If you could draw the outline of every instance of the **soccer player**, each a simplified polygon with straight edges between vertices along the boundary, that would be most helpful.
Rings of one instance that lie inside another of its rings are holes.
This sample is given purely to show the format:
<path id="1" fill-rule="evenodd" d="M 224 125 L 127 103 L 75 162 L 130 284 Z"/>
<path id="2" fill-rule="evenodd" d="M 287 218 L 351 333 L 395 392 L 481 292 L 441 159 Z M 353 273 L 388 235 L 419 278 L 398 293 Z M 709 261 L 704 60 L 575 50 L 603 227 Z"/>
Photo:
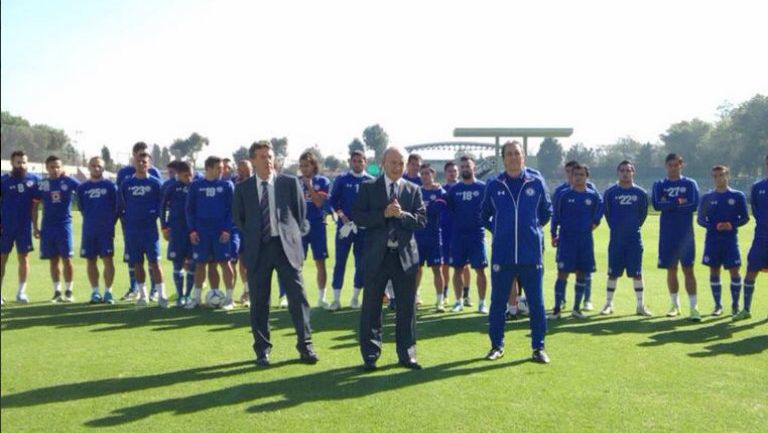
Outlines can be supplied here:
<path id="1" fill-rule="evenodd" d="M 158 263 L 160 252 L 160 245 L 157 221 L 161 213 L 162 200 L 160 179 L 150 175 L 151 157 L 147 152 L 139 152 L 134 158 L 135 174 L 125 180 L 118 186 L 119 210 L 125 232 L 125 253 L 124 258 L 134 270 L 138 295 L 136 305 L 141 306 L 147 305 L 148 299 L 147 289 L 145 285 L 146 275 L 144 268 L 144 258 L 146 257 L 155 288 L 159 296 L 158 304 L 161 308 L 165 308 L 169 305 L 165 293 L 162 269 Z"/>
<path id="2" fill-rule="evenodd" d="M 441 227 L 440 220 L 447 206 L 445 198 L 445 191 L 435 183 L 436 171 L 428 164 L 422 164 L 420 174 L 423 185 L 421 189 L 423 202 L 426 208 L 427 224 L 425 228 L 414 232 L 414 236 L 417 243 L 420 263 L 416 279 L 417 294 L 421 281 L 423 268 L 425 264 L 433 270 L 434 283 L 437 297 L 436 312 L 445 312 L 444 297 L 444 282 L 441 270 L 442 261 L 441 242 Z"/>
<path id="3" fill-rule="evenodd" d="M 117 175 L 116 182 L 118 189 L 119 189 L 123 182 L 134 175 L 136 171 L 135 164 L 135 159 L 139 154 L 148 152 L 148 147 L 146 143 L 139 141 L 132 146 L 132 159 L 130 164 L 125 166 L 118 170 Z M 129 288 L 121 300 L 128 300 L 135 299 L 136 295 L 136 280 L 134 268 L 128 263 L 129 273 Z M 151 176 L 161 179 L 161 175 L 155 167 L 150 166 L 148 173 Z M 121 224 L 124 240 L 124 245 L 127 240 L 126 237 L 126 229 L 121 220 Z M 127 263 L 127 259 L 123 261 Z"/>
<path id="4" fill-rule="evenodd" d="M 422 157 L 418 154 L 412 153 L 408 155 L 408 158 L 406 167 L 406 171 L 403 175 L 403 179 L 407 180 L 420 186 L 422 185 L 422 179 L 420 175 L 420 168 L 423 162 Z"/>
<path id="5" fill-rule="evenodd" d="M 27 156 L 23 151 L 15 150 L 11 154 L 12 171 L 8 174 L 3 175 L 0 181 L 2 193 L 0 197 L 1 204 L 0 209 L 0 279 L 4 279 L 8 257 L 15 243 L 18 260 L 18 287 L 16 297 L 18 303 L 27 304 L 29 300 L 26 290 L 26 284 L 29 268 L 28 253 L 33 250 L 32 233 L 32 221 L 37 219 L 38 195 L 38 189 L 40 180 L 37 176 L 27 172 Z M 4 303 L 4 299 L 0 298 L 0 302 Z"/>
<path id="6" fill-rule="evenodd" d="M 192 170 L 189 163 L 181 161 L 173 161 L 169 164 L 175 173 L 175 178 L 169 187 L 165 189 L 163 195 L 161 216 L 160 220 L 164 239 L 169 242 L 167 257 L 173 264 L 173 280 L 177 294 L 176 307 L 182 307 L 186 305 L 194 285 L 195 264 L 192 258 L 192 248 L 189 236 L 189 231 L 186 220 L 186 208 L 189 186 L 192 180 Z"/>
<path id="7" fill-rule="evenodd" d="M 444 285 L 443 294 L 444 303 L 448 303 L 448 286 L 450 283 L 450 250 L 451 242 L 452 222 L 451 213 L 446 205 L 440 219 L 441 227 L 441 254 L 442 263 L 441 268 Z M 448 161 L 444 166 L 444 172 L 445 182 L 442 186 L 447 195 L 452 187 L 457 184 L 458 174 L 458 169 L 455 161 Z M 468 282 L 470 277 L 469 270 L 465 268 L 463 278 Z"/>
<path id="8" fill-rule="evenodd" d="M 551 206 L 543 179 L 532 176 L 524 170 L 525 156 L 519 142 L 507 142 L 502 148 L 505 171 L 495 179 L 489 181 L 482 204 L 482 220 L 493 233 L 492 252 L 492 284 L 491 307 L 489 318 L 489 335 L 492 349 L 484 357 L 489 360 L 499 360 L 504 354 L 504 330 L 506 306 L 513 280 L 517 278 L 526 293 L 530 307 L 530 316 L 532 360 L 539 363 L 549 363 L 550 359 L 544 350 L 546 323 L 542 286 L 543 282 L 543 240 L 541 228 L 550 220 Z"/>
<path id="9" fill-rule="evenodd" d="M 679 284 L 677 273 L 679 264 L 685 277 L 685 287 L 689 297 L 690 313 L 689 320 L 700 321 L 701 317 L 697 307 L 697 284 L 693 269 L 695 254 L 695 239 L 693 229 L 693 214 L 697 209 L 699 201 L 699 190 L 696 181 L 681 174 L 684 166 L 683 158 L 679 154 L 671 153 L 665 158 L 666 178 L 654 182 L 652 193 L 652 202 L 655 209 L 661 212 L 660 224 L 658 268 L 667 269 L 667 283 L 672 305 L 666 316 L 673 317 L 680 315 Z"/>
<path id="10" fill-rule="evenodd" d="M 221 180 L 230 181 L 234 183 L 234 179 L 236 178 L 236 174 L 233 169 L 232 162 L 231 158 L 222 158 L 222 163 Z"/>
<path id="11" fill-rule="evenodd" d="M 558 201 L 554 204 L 553 221 L 551 232 L 552 246 L 557 248 L 557 256 L 558 274 L 555 286 L 555 304 L 550 319 L 560 319 L 561 311 L 568 277 L 570 273 L 576 273 L 576 283 L 574 307 L 572 313 L 572 317 L 582 319 L 587 317 L 581 312 L 582 302 L 586 288 L 585 275 L 595 272 L 594 242 L 592 232 L 600 223 L 603 212 L 602 200 L 599 193 L 586 187 L 589 176 L 589 167 L 578 163 L 572 166 L 571 174 L 573 183 L 571 187 L 563 191 L 558 197 Z"/>
<path id="12" fill-rule="evenodd" d="M 78 180 L 64 174 L 61 158 L 51 155 L 45 161 L 48 178 L 41 181 L 38 191 L 38 198 L 43 204 L 43 213 L 42 230 L 38 229 L 35 220 L 34 234 L 36 238 L 40 238 L 41 259 L 49 260 L 51 278 L 53 283 L 54 295 L 50 302 L 74 302 L 72 288 L 73 278 L 72 256 L 73 252 L 71 204 L 79 184 Z M 64 297 L 61 293 L 61 275 L 62 271 L 64 279 Z M 62 266 L 60 271 L 59 265 L 60 261 Z"/>
<path id="13" fill-rule="evenodd" d="M 720 276 L 721 266 L 730 272 L 730 289 L 732 297 L 732 317 L 737 314 L 742 281 L 740 273 L 741 261 L 737 235 L 738 228 L 747 223 L 749 219 L 746 198 L 743 192 L 731 189 L 729 185 L 729 168 L 722 165 L 717 165 L 712 168 L 712 173 L 715 189 L 702 196 L 697 215 L 697 223 L 706 229 L 703 263 L 710 268 L 710 283 L 715 305 L 712 315 L 719 316 L 723 314 L 721 299 L 722 290 Z"/>
<path id="14" fill-rule="evenodd" d="M 766 177 L 752 185 L 750 196 L 751 209 L 756 222 L 755 227 L 755 235 L 748 255 L 747 272 L 744 282 L 744 306 L 742 310 L 733 317 L 734 321 L 747 319 L 751 318 L 751 304 L 755 286 L 756 277 L 761 270 L 768 270 L 768 155 L 765 156 L 765 171 Z"/>
<path id="15" fill-rule="evenodd" d="M 636 297 L 636 314 L 643 316 L 652 316 L 651 312 L 646 308 L 644 301 L 644 286 L 642 274 L 642 265 L 643 247 L 641 235 L 641 228 L 647 218 L 649 202 L 649 198 L 645 190 L 634 184 L 635 168 L 633 163 L 628 160 L 623 160 L 617 165 L 618 182 L 607 189 L 603 196 L 605 220 L 610 230 L 610 237 L 608 251 L 608 275 L 606 304 L 599 314 L 608 315 L 613 313 L 613 300 L 618 278 L 624 274 L 625 270 L 628 277 L 632 278 Z"/>
<path id="16" fill-rule="evenodd" d="M 366 158 L 362 150 L 351 151 L 349 161 L 350 171 L 336 178 L 333 185 L 329 199 L 330 204 L 337 216 L 337 227 L 335 245 L 336 259 L 333 272 L 332 287 L 334 291 L 342 289 L 346 264 L 350 249 L 353 249 L 355 266 L 353 291 L 350 306 L 355 309 L 360 308 L 359 295 L 364 283 L 362 269 L 364 241 L 364 232 L 358 229 L 350 217 L 353 206 L 357 198 L 360 184 L 366 180 L 374 178 L 365 172 Z"/>
<path id="17" fill-rule="evenodd" d="M 99 157 L 94 157 L 89 160 L 89 168 L 90 178 L 79 185 L 76 191 L 79 207 L 83 216 L 80 257 L 87 259 L 87 272 L 92 291 L 90 303 L 95 304 L 103 302 L 109 304 L 114 304 L 112 289 L 115 272 L 113 257 L 114 248 L 115 225 L 118 215 L 118 209 L 117 188 L 115 183 L 103 177 L 104 167 L 104 161 Z M 100 292 L 99 283 L 99 271 L 97 261 L 98 257 L 102 258 L 105 289 L 103 297 Z"/>
<path id="18" fill-rule="evenodd" d="M 447 195 L 448 207 L 452 214 L 453 224 L 451 236 L 451 253 L 450 262 L 454 269 L 453 283 L 456 301 L 452 309 L 455 312 L 462 311 L 464 306 L 472 307 L 469 295 L 469 279 L 463 280 L 463 271 L 467 264 L 476 272 L 479 299 L 478 312 L 485 314 L 489 312 L 485 303 L 487 281 L 484 269 L 487 265 L 487 258 L 485 249 L 484 228 L 481 212 L 481 206 L 485 189 L 485 183 L 475 178 L 475 170 L 476 164 L 473 158 L 465 155 L 460 158 L 460 170 L 462 181 L 454 186 Z"/>
<path id="19" fill-rule="evenodd" d="M 243 254 L 245 244 L 241 237 L 239 244 L 237 244 L 237 266 L 233 266 L 233 283 L 237 284 L 237 272 L 239 268 L 240 279 L 243 281 L 243 292 L 240 299 L 241 304 L 245 307 L 249 307 L 250 305 L 249 287 L 247 277 L 247 270 L 244 261 L 239 259 Z M 249 179 L 252 175 L 252 165 L 250 161 L 246 159 L 237 162 L 237 175 L 232 183 L 236 184 Z M 233 225 L 232 238 L 240 236 L 239 230 L 236 225 Z"/>
<path id="20" fill-rule="evenodd" d="M 206 275 L 206 267 L 221 267 L 227 295 L 221 309 L 230 310 L 234 308 L 233 294 L 234 288 L 232 265 L 230 261 L 231 250 L 230 241 L 232 222 L 232 201 L 234 188 L 231 182 L 220 179 L 222 166 L 221 157 L 211 156 L 205 160 L 205 178 L 191 183 L 188 194 L 186 209 L 190 240 L 193 247 L 193 258 L 196 264 L 195 275 L 195 283 L 191 298 L 185 308 L 192 309 L 200 305 L 202 288 Z M 212 292 L 220 295 L 218 271 L 208 273 Z"/>
<path id="21" fill-rule="evenodd" d="M 326 177 L 319 174 L 319 166 L 316 155 L 310 151 L 306 151 L 300 155 L 299 164 L 301 185 L 307 207 L 307 219 L 310 224 L 310 232 L 302 238 L 306 255 L 311 247 L 317 271 L 317 283 L 319 291 L 318 307 L 325 308 L 335 312 L 341 308 L 340 298 L 341 290 L 334 290 L 332 303 L 327 303 L 325 298 L 326 292 L 327 273 L 325 261 L 328 257 L 326 226 L 325 217 L 326 202 L 330 188 L 330 180 Z"/>

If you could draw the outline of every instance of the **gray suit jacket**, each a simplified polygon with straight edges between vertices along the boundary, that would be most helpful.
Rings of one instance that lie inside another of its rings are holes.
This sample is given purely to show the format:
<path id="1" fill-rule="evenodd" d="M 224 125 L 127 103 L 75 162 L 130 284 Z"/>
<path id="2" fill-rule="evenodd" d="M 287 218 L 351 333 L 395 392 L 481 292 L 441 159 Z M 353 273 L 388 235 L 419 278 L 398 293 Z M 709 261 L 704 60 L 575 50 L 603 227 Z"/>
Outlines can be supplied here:
<path id="1" fill-rule="evenodd" d="M 384 216 L 384 211 L 389 203 L 384 177 L 380 176 L 376 179 L 363 182 L 360 186 L 359 193 L 352 212 L 352 218 L 356 225 L 366 229 L 365 238 L 363 268 L 366 275 L 377 272 L 383 261 L 387 250 L 388 232 L 387 220 Z M 404 271 L 408 273 L 417 272 L 419 261 L 417 245 L 413 235 L 414 231 L 422 229 L 426 226 L 426 211 L 423 202 L 420 188 L 415 184 L 405 181 L 401 187 L 398 200 L 404 213 L 402 219 L 395 219 L 395 223 L 400 261 Z"/>
<path id="2" fill-rule="evenodd" d="M 290 264 L 297 270 L 301 270 L 304 259 L 304 251 L 302 241 L 302 237 L 309 232 L 309 224 L 306 218 L 306 205 L 300 183 L 297 177 L 285 174 L 277 174 L 274 187 L 278 233 L 285 253 Z M 243 260 L 249 272 L 256 267 L 260 251 L 262 222 L 258 191 L 259 185 L 259 179 L 255 175 L 250 178 L 237 184 L 235 188 L 233 204 L 233 219 L 241 233 L 241 241 L 244 245 Z"/>

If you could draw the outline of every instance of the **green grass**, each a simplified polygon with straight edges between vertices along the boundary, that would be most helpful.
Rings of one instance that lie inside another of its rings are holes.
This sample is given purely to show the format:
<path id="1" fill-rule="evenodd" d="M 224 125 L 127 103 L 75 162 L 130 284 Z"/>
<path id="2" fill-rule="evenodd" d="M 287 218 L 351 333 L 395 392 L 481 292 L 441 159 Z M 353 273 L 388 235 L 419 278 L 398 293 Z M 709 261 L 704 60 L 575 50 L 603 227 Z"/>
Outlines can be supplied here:
<path id="1" fill-rule="evenodd" d="M 647 302 L 657 317 L 636 318 L 630 280 L 621 279 L 616 298 L 616 315 L 606 318 L 595 315 L 584 321 L 565 319 L 550 326 L 546 344 L 553 363 L 547 367 L 526 362 L 530 353 L 527 319 L 507 326 L 507 355 L 494 364 L 480 359 L 489 347 L 486 318 L 473 312 L 434 314 L 431 272 L 426 272 L 422 292 L 426 302 L 418 314 L 418 351 L 425 370 L 414 372 L 396 368 L 392 315 L 387 312 L 384 351 L 379 372 L 362 373 L 356 339 L 358 313 L 346 309 L 334 314 L 313 308 L 314 341 L 322 362 L 312 367 L 297 363 L 291 322 L 285 310 L 273 310 L 274 365 L 268 369 L 254 368 L 247 310 L 224 311 L 138 308 L 124 302 L 114 306 L 46 303 L 51 293 L 47 264 L 34 257 L 28 291 L 33 302 L 27 306 L 10 305 L 2 308 L 2 431 L 7 432 L 72 432 L 104 428 L 118 432 L 228 432 L 235 431 L 346 432 L 474 432 L 478 431 L 597 432 L 652 431 L 679 432 L 762 432 L 768 420 L 768 355 L 766 274 L 758 282 L 752 320 L 733 324 L 726 318 L 706 317 L 701 324 L 659 316 L 669 307 L 664 272 L 655 268 L 658 218 L 652 215 L 644 228 Z M 593 301 L 599 309 L 604 300 L 607 230 L 604 224 L 596 232 L 598 270 L 593 279 Z M 708 314 L 712 307 L 706 267 L 696 265 L 701 311 Z M 75 293 L 79 301 L 86 301 L 89 292 L 83 260 L 76 259 Z M 551 306 L 555 268 L 552 248 L 546 250 L 545 298 Z M 16 261 L 12 256 L 2 290 L 7 299 L 14 297 Z M 314 264 L 307 262 L 305 276 L 312 306 L 316 299 Z M 745 258 L 752 234 L 752 224 L 741 231 L 741 246 Z M 125 287 L 126 268 L 119 265 L 115 292 L 120 295 Z M 343 299 L 346 307 L 352 286 L 349 273 Z M 704 233 L 697 229 L 699 261 Z M 731 300 L 725 276 L 725 305 Z M 567 298 L 574 299 L 571 280 Z M 687 297 L 680 296 L 687 315 Z M 171 265 L 163 261 L 167 278 Z"/>

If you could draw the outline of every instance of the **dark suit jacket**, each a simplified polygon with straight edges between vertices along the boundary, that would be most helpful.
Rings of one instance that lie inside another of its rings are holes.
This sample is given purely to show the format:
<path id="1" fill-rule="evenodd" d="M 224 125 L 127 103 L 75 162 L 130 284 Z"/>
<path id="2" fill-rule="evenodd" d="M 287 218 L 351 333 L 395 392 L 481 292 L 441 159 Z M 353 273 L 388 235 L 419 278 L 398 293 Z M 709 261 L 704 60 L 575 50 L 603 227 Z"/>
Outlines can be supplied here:
<path id="1" fill-rule="evenodd" d="M 363 267 L 367 276 L 371 272 L 377 272 L 383 261 L 387 250 L 388 232 L 387 219 L 384 215 L 384 211 L 389 203 L 389 195 L 386 189 L 385 181 L 383 175 L 375 179 L 363 182 L 360 187 L 359 193 L 352 211 L 352 218 L 356 225 L 366 229 L 365 236 Z M 421 190 L 416 184 L 406 181 L 401 186 L 398 200 L 404 213 L 403 217 L 395 220 L 399 257 L 403 269 L 406 273 L 417 272 L 419 261 L 417 245 L 413 235 L 414 231 L 422 229 L 426 226 L 426 211 L 422 199 Z"/>
<path id="2" fill-rule="evenodd" d="M 304 251 L 302 241 L 302 237 L 309 232 L 309 224 L 306 218 L 306 205 L 300 183 L 297 177 L 285 174 L 277 174 L 274 187 L 275 203 L 277 210 L 277 228 L 284 251 L 290 264 L 297 270 L 301 270 L 304 259 Z M 233 203 L 233 219 L 241 233 L 241 241 L 244 245 L 243 260 L 249 272 L 256 267 L 260 251 L 262 222 L 258 191 L 260 187 L 260 179 L 255 175 L 250 178 L 236 185 Z"/>

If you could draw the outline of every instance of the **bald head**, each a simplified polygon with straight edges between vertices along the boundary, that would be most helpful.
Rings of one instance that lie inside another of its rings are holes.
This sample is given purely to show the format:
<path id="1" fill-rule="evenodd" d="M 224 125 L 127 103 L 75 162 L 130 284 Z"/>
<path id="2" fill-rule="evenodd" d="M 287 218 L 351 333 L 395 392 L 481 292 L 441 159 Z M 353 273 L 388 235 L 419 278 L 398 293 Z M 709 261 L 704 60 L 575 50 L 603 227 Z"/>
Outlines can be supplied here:
<path id="1" fill-rule="evenodd" d="M 386 176 L 392 180 L 399 180 L 403 175 L 405 163 L 405 152 L 400 148 L 396 146 L 391 146 L 384 151 L 382 163 Z"/>

